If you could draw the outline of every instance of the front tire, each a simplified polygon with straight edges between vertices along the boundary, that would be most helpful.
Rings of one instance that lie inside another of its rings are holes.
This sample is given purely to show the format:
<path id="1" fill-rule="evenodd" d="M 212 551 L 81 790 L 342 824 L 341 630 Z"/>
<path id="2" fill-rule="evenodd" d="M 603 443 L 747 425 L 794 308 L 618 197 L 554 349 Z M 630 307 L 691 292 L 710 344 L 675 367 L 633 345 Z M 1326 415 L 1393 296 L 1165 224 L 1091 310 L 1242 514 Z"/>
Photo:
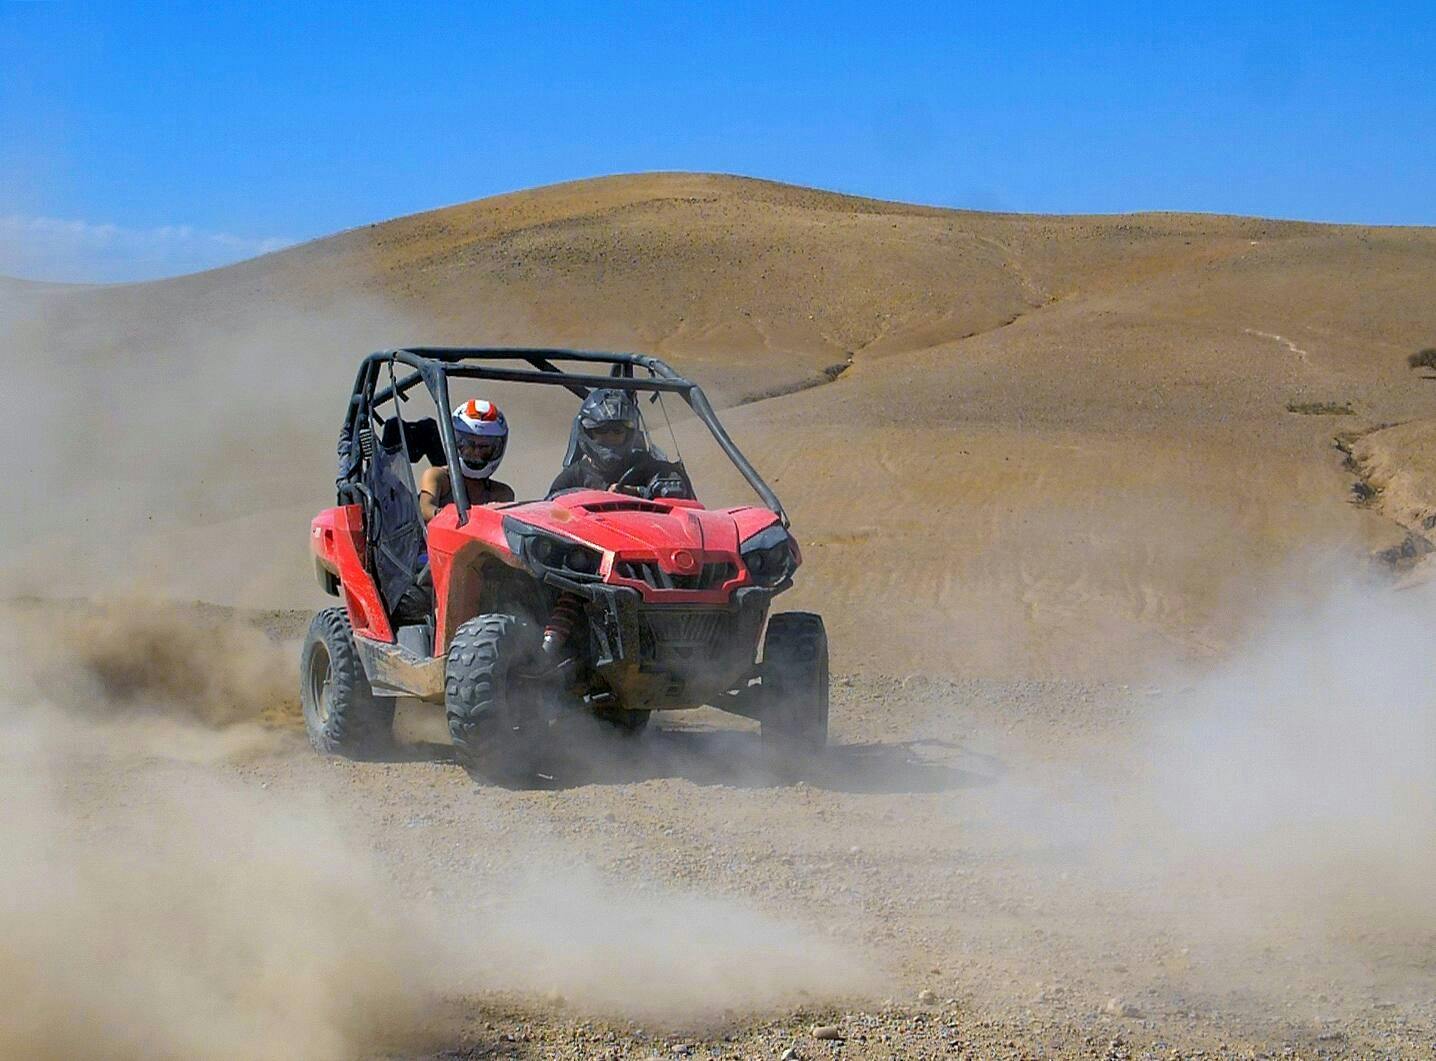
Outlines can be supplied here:
<path id="1" fill-rule="evenodd" d="M 761 738 L 765 744 L 781 752 L 808 755 L 818 753 L 826 746 L 829 710 L 829 661 L 828 642 L 822 618 L 813 613 L 794 612 L 777 614 L 770 618 L 764 644 L 763 685 L 766 700 L 761 720 Z"/>
<path id="2" fill-rule="evenodd" d="M 357 653 L 349 617 L 343 607 L 332 607 L 319 612 L 312 621 L 301 652 L 300 669 L 300 693 L 305 726 L 311 744 L 320 754 L 365 759 L 387 748 L 391 740 L 395 706 L 394 699 L 375 696 Z"/>
<path id="3" fill-rule="evenodd" d="M 538 630 L 526 620 L 509 614 L 485 614 L 463 623 L 454 635 L 447 656 L 445 694 L 447 718 L 456 758 L 470 773 L 505 786 L 524 783 L 533 776 L 540 732 L 544 727 L 540 690 L 521 675 L 524 670 L 536 670 L 541 662 L 541 644 Z"/>

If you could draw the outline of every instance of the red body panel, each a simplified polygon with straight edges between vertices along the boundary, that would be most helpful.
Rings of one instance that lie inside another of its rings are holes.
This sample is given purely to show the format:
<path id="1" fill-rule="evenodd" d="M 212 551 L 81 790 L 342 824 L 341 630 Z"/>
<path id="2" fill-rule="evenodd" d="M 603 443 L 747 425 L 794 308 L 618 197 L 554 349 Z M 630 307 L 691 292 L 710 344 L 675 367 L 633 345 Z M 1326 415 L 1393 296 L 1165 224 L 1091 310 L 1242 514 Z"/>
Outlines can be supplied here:
<path id="1" fill-rule="evenodd" d="M 777 514 L 765 508 L 755 507 L 734 507 L 717 511 L 732 518 L 740 541 L 745 540 L 778 521 Z"/>
<path id="2" fill-rule="evenodd" d="M 470 508 L 468 523 L 459 527 L 455 506 L 446 506 L 427 526 L 428 551 L 436 604 L 436 655 L 445 651 L 450 583 L 457 565 L 465 563 L 476 553 L 494 557 L 510 566 L 525 570 L 524 561 L 512 555 L 502 524 L 505 516 L 602 551 L 599 572 L 604 582 L 634 588 L 648 604 L 721 606 L 728 603 L 734 590 L 751 582 L 739 552 L 741 541 L 777 521 L 777 516 L 765 508 L 744 507 L 710 511 L 693 501 L 671 500 L 648 501 L 609 491 L 578 491 L 550 500 Z M 361 506 L 353 505 L 325 510 L 313 523 L 311 545 L 321 562 L 339 577 L 355 633 L 386 642 L 395 641 L 373 579 L 363 565 L 364 543 Z M 620 560 L 655 564 L 672 575 L 694 575 L 704 564 L 731 563 L 736 574 L 721 585 L 707 590 L 664 589 L 619 574 L 615 567 Z"/>
<path id="3" fill-rule="evenodd" d="M 605 553 L 600 569 L 604 582 L 629 586 L 639 591 L 646 602 L 657 604 L 725 604 L 735 589 L 751 581 L 739 555 L 741 540 L 777 519 L 769 510 L 748 508 L 710 511 L 693 501 L 649 501 L 605 491 L 576 491 L 551 500 L 505 506 L 504 513 L 529 524 L 594 547 Z M 670 574 L 691 575 L 704 564 L 733 563 L 737 575 L 720 586 L 707 590 L 662 590 L 616 573 L 616 560 L 653 562 Z M 748 532 L 743 524 L 751 524 L 754 530 Z"/>
<path id="4" fill-rule="evenodd" d="M 338 577 L 341 590 L 355 634 L 392 643 L 395 639 L 376 585 L 365 564 L 365 539 L 362 508 L 357 504 L 324 509 L 312 522 L 310 543 L 312 552 L 324 566 Z"/>
<path id="5" fill-rule="evenodd" d="M 448 621 L 451 581 L 455 567 L 455 556 L 477 549 L 496 556 L 512 566 L 522 568 L 520 562 L 511 554 L 502 527 L 502 514 L 491 508 L 480 506 L 470 508 L 468 521 L 462 528 L 457 525 L 457 509 L 451 504 L 442 509 L 427 526 L 428 552 L 436 606 L 436 655 L 446 651 L 446 632 L 472 616 L 463 616 L 451 627 Z"/>
<path id="6" fill-rule="evenodd" d="M 503 511 L 527 523 L 579 540 L 607 552 L 622 552 L 627 558 L 632 550 L 653 550 L 707 547 L 736 555 L 740 541 L 778 519 L 769 509 L 744 507 L 710 511 L 694 500 L 645 500 L 611 492 L 588 490 L 568 493 L 551 500 L 505 505 Z"/>

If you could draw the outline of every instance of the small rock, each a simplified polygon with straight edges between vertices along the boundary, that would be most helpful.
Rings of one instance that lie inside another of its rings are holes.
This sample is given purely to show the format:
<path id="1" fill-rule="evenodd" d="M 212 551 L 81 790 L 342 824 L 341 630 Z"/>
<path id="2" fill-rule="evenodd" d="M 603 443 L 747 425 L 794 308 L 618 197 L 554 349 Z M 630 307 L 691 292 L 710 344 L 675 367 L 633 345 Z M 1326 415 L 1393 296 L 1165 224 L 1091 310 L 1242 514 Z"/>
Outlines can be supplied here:
<path id="1" fill-rule="evenodd" d="M 693 1052 L 693 1048 L 690 1044 L 684 1043 L 678 1043 L 671 1046 L 671 1053 L 677 1056 L 687 1056 Z"/>
<path id="2" fill-rule="evenodd" d="M 934 1005 L 937 1001 L 937 996 L 931 989 L 922 989 L 917 996 L 917 1000 L 920 1004 L 927 1005 Z"/>
<path id="3" fill-rule="evenodd" d="M 1103 1008 L 1104 1013 L 1125 1017 L 1139 1017 L 1141 1013 L 1140 1009 L 1134 1004 L 1118 997 L 1113 997 L 1108 1000 Z"/>
<path id="4" fill-rule="evenodd" d="M 839 1025 L 815 1025 L 812 1029 L 812 1036 L 818 1040 L 841 1041 L 845 1038 Z"/>
<path id="5" fill-rule="evenodd" d="M 800 1061 L 800 1056 L 795 1047 L 789 1047 L 780 1057 L 780 1061 Z"/>

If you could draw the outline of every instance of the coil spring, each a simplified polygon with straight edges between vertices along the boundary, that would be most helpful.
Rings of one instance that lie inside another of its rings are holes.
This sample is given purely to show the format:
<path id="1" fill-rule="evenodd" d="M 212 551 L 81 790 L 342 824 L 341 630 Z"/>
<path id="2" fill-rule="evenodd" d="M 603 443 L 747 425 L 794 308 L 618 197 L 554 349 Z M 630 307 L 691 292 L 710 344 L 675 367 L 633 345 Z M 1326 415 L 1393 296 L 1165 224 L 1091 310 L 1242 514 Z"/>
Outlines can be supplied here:
<path id="1" fill-rule="evenodd" d="M 582 614 L 582 601 L 576 594 L 566 592 L 560 594 L 552 607 L 548 621 L 544 631 L 543 644 L 545 651 L 556 651 L 565 645 Z"/>

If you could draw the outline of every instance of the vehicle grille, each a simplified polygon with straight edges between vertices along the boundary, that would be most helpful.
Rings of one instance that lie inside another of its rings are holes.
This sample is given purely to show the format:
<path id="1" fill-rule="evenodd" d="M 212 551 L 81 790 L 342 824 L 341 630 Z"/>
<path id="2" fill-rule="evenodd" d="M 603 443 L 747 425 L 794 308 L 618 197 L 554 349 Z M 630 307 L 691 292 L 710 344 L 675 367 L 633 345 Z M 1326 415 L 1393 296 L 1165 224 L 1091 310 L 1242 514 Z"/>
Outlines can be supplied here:
<path id="1" fill-rule="evenodd" d="M 699 572 L 689 575 L 676 574 L 664 571 L 655 561 L 619 561 L 616 566 L 617 572 L 621 577 L 643 582 L 656 589 L 705 590 L 718 588 L 735 577 L 737 573 L 734 563 L 725 562 L 703 564 Z"/>
<path id="2" fill-rule="evenodd" d="M 712 645 L 726 633 L 729 619 L 728 613 L 714 610 L 695 611 L 649 610 L 641 613 L 648 632 L 656 643 L 670 647 L 699 647 Z"/>

